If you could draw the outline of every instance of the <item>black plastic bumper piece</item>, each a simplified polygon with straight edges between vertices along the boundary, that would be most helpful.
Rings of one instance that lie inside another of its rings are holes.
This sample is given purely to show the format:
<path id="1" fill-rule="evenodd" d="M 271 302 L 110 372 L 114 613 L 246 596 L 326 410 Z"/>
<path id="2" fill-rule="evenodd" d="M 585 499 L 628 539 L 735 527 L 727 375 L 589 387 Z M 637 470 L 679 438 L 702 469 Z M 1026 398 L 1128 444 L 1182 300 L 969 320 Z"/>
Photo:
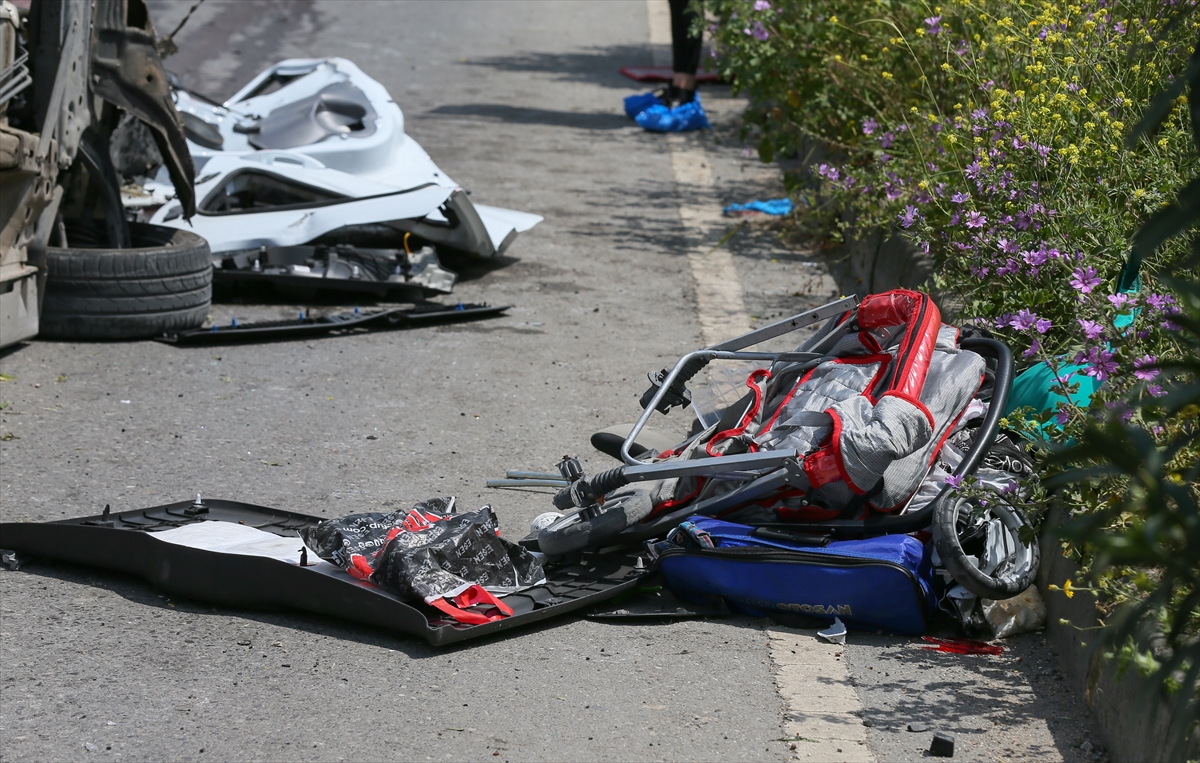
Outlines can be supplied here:
<path id="1" fill-rule="evenodd" d="M 408 328 L 428 324 L 467 321 L 499 316 L 511 306 L 490 306 L 486 304 L 460 304 L 452 306 L 424 302 L 412 308 L 348 312 L 311 318 L 303 317 L 288 321 L 258 322 L 190 330 L 158 337 L 159 341 L 180 345 L 210 345 L 303 338 L 352 330 L 379 330 Z"/>
<path id="2" fill-rule="evenodd" d="M 138 575 L 168 594 L 212 604 L 247 609 L 296 609 L 374 626 L 422 638 L 432 645 L 441 646 L 527 625 L 597 604 L 637 586 L 654 569 L 637 567 L 637 553 L 585 554 L 572 563 L 546 565 L 547 583 L 500 598 L 514 610 L 513 616 L 482 625 L 430 625 L 445 616 L 430 606 L 409 603 L 381 587 L 321 573 L 313 568 L 265 557 L 203 550 L 155 539 L 155 532 L 204 521 L 221 521 L 246 525 L 284 537 L 294 537 L 300 546 L 299 530 L 321 522 L 318 517 L 231 501 L 205 499 L 201 511 L 190 501 L 149 508 L 48 523 L 0 523 L 0 547 L 27 557 L 56 560 Z"/>

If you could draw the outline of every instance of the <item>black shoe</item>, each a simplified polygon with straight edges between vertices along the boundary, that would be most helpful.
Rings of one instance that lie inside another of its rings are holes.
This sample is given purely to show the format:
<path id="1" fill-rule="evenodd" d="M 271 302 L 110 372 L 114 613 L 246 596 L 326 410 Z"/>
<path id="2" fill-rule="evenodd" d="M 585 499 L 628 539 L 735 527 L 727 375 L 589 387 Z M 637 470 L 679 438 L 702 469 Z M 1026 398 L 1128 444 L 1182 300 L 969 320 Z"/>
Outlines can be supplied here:
<path id="1" fill-rule="evenodd" d="M 695 89 L 682 89 L 672 84 L 656 92 L 656 95 L 668 109 L 673 109 L 683 104 L 691 102 L 695 96 Z"/>

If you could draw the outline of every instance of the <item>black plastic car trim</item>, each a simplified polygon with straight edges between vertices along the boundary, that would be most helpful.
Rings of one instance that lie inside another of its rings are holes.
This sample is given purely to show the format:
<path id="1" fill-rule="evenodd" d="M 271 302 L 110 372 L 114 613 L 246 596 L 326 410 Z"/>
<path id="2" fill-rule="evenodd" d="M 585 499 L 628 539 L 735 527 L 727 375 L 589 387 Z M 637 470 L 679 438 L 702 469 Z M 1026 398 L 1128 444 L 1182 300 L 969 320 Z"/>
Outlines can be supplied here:
<path id="1" fill-rule="evenodd" d="M 402 632 L 441 646 L 545 620 L 602 602 L 639 584 L 652 568 L 638 568 L 636 552 L 584 555 L 570 563 L 546 566 L 547 583 L 500 598 L 514 608 L 514 616 L 481 625 L 433 625 L 429 622 L 445 616 L 429 606 L 411 604 L 379 586 L 345 580 L 277 559 L 204 550 L 155 539 L 155 532 L 204 521 L 224 521 L 254 527 L 301 542 L 297 530 L 320 523 L 319 517 L 231 501 L 204 499 L 204 510 L 192 514 L 195 504 L 187 501 L 150 508 L 44 523 L 0 523 L 0 548 L 29 556 L 92 566 L 137 575 L 169 594 L 219 605 L 251 609 L 296 609 Z"/>
<path id="2" fill-rule="evenodd" d="M 306 317 L 283 321 L 256 322 L 204 329 L 194 329 L 158 337 L 159 341 L 179 345 L 211 345 L 308 337 L 351 329 L 398 329 L 427 324 L 466 321 L 498 316 L 511 307 L 469 303 L 451 306 L 427 303 L 416 307 L 342 313 L 311 318 Z"/>

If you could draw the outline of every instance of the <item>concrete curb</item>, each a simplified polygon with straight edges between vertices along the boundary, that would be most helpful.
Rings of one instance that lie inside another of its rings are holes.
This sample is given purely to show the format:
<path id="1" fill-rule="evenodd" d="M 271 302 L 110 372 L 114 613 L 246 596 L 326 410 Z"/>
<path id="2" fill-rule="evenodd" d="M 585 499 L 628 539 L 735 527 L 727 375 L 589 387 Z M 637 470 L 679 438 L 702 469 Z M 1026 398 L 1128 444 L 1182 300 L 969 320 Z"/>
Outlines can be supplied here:
<path id="1" fill-rule="evenodd" d="M 1200 735 L 1193 734 L 1188 744 L 1169 737 L 1171 714 L 1162 689 L 1131 667 L 1118 679 L 1115 663 L 1103 661 L 1099 648 L 1101 637 L 1099 630 L 1086 630 L 1100 626 L 1100 619 L 1094 598 L 1085 592 L 1068 599 L 1063 593 L 1046 590 L 1049 584 L 1062 585 L 1065 580 L 1082 581 L 1080 565 L 1063 556 L 1054 530 L 1064 522 L 1060 513 L 1052 511 L 1043 527 L 1041 542 L 1041 563 L 1038 584 L 1045 593 L 1047 612 L 1046 637 L 1071 687 L 1083 696 L 1098 721 L 1098 729 L 1114 762 L 1163 763 L 1197 759 L 1200 755 Z"/>

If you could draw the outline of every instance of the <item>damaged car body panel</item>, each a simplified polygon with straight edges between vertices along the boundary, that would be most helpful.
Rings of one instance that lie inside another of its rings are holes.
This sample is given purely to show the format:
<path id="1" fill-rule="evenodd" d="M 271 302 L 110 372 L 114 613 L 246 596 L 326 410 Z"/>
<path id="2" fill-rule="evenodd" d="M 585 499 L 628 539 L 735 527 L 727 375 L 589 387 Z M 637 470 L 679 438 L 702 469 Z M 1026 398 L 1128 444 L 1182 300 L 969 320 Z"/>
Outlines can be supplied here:
<path id="1" fill-rule="evenodd" d="M 41 0 L 31 5 L 24 23 L 14 5 L 0 2 L 0 348 L 35 336 L 43 326 L 48 247 L 65 245 L 65 233 L 60 212 L 74 202 L 71 190 L 81 173 L 102 176 L 89 183 L 101 192 L 112 247 L 123 248 L 131 244 L 107 152 L 112 118 L 121 109 L 146 125 L 162 152 L 165 174 L 186 184 L 195 174 L 178 113 L 174 109 L 145 0 L 95 0 L 89 3 Z M 187 186 L 178 196 L 181 217 L 194 213 L 193 193 Z"/>
<path id="2" fill-rule="evenodd" d="M 326 224 L 313 238 L 303 239 L 289 226 L 296 216 L 272 217 L 282 205 L 294 209 L 299 201 L 275 201 L 260 195 L 253 206 L 239 210 L 249 218 L 241 222 L 210 208 L 209 194 L 235 180 L 257 161 L 318 197 L 322 193 L 344 198 L 324 200 L 341 214 L 363 198 L 420 191 L 402 208 L 382 208 L 370 219 L 356 213 L 340 225 L 336 242 L 400 250 L 404 241 L 477 257 L 492 257 L 504 252 L 520 232 L 527 231 L 543 219 L 537 215 L 472 203 L 468 195 L 436 165 L 420 145 L 404 133 L 404 116 L 385 88 L 344 58 L 286 60 L 264 71 L 223 104 L 216 105 L 178 85 L 173 94 L 196 166 L 200 218 L 215 255 L 247 247 L 244 229 L 255 228 L 259 246 L 286 246 L 314 242 L 314 237 L 334 232 Z M 183 227 L 178 207 L 167 203 L 151 218 L 154 223 Z"/>
<path id="3" fill-rule="evenodd" d="M 497 621 L 474 625 L 448 621 L 433 607 L 410 603 L 385 588 L 357 579 L 306 550 L 299 531 L 319 525 L 321 518 L 292 512 L 197 496 L 197 500 L 117 513 L 106 508 L 101 515 L 49 523 L 0 523 L 0 546 L 13 567 L 20 556 L 63 561 L 138 575 L 167 593 L 217 605 L 253 609 L 295 609 L 379 627 L 422 638 L 438 647 L 541 621 L 605 601 L 637 586 L 651 571 L 638 558 L 620 554 L 584 554 L 572 562 L 546 567 L 546 582 L 500 597 L 514 613 Z"/>

